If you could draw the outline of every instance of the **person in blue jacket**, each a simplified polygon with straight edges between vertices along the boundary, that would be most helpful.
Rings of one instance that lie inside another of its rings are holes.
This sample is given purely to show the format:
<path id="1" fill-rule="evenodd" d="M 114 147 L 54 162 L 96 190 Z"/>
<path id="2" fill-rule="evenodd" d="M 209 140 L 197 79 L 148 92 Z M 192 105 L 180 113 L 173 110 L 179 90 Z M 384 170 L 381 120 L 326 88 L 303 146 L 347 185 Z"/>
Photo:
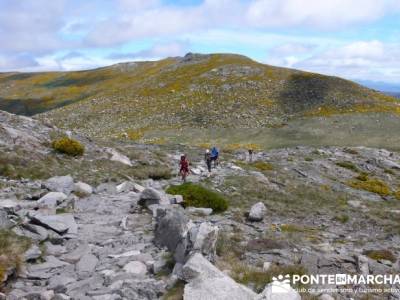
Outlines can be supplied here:
<path id="1" fill-rule="evenodd" d="M 219 161 L 219 153 L 218 149 L 214 146 L 211 151 L 211 161 L 213 161 L 214 167 L 214 169 L 217 165 L 218 167 Z"/>

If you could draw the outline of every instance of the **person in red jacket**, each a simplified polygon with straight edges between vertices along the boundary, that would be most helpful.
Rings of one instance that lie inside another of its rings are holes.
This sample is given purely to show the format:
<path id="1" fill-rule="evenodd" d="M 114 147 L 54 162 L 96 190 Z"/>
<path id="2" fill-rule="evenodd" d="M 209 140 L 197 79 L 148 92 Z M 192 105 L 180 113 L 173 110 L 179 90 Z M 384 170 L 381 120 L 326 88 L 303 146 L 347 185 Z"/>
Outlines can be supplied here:
<path id="1" fill-rule="evenodd" d="M 181 175 L 183 183 L 184 182 L 186 182 L 186 178 L 190 171 L 189 170 L 189 160 L 188 162 L 187 158 L 185 154 L 181 156 L 180 165 L 180 169 L 179 174 Z"/>

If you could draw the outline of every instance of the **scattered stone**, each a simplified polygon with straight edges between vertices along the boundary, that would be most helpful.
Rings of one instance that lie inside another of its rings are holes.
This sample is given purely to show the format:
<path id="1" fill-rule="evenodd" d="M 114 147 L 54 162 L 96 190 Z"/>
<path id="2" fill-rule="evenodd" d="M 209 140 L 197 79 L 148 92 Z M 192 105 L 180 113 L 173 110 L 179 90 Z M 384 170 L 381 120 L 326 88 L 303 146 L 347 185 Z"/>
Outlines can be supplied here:
<path id="1" fill-rule="evenodd" d="M 74 185 L 73 178 L 69 175 L 65 176 L 61 176 L 53 177 L 47 180 L 43 183 L 43 187 L 49 190 L 50 191 L 57 192 L 61 192 L 67 195 L 68 195 L 73 191 Z"/>
<path id="2" fill-rule="evenodd" d="M 38 204 L 39 203 L 51 208 L 54 208 L 60 204 L 65 200 L 69 197 L 68 196 L 62 192 L 50 192 L 38 200 Z"/>
<path id="3" fill-rule="evenodd" d="M 133 183 L 129 181 L 126 181 L 122 183 L 116 187 L 116 192 L 119 193 L 125 193 L 133 190 L 134 189 L 134 185 Z"/>
<path id="4" fill-rule="evenodd" d="M 113 258 L 118 258 L 134 256 L 140 255 L 140 251 L 138 250 L 131 250 L 131 251 L 120 254 L 108 255 L 108 257 Z"/>
<path id="5" fill-rule="evenodd" d="M 73 214 L 63 214 L 46 216 L 46 215 L 37 214 L 30 218 L 34 223 L 42 226 L 46 228 L 51 229 L 60 234 L 70 238 L 76 237 L 78 229 L 78 227 L 75 221 Z"/>
<path id="6" fill-rule="evenodd" d="M 8 213 L 3 209 L 0 208 L 0 229 L 8 229 L 12 227 L 13 226 L 13 222 L 10 221 L 8 217 Z"/>
<path id="7" fill-rule="evenodd" d="M 119 162 L 126 165 L 131 166 L 132 166 L 132 163 L 130 159 L 126 156 L 120 153 L 114 149 L 110 148 L 109 147 L 106 151 L 111 155 L 110 160 L 113 161 Z"/>
<path id="8" fill-rule="evenodd" d="M 76 265 L 76 271 L 77 271 L 79 275 L 83 275 L 84 276 L 89 275 L 94 272 L 95 269 L 98 262 L 99 261 L 97 257 L 92 254 L 88 253 L 88 254 L 83 255 L 79 261 Z"/>
<path id="9" fill-rule="evenodd" d="M 184 200 L 182 195 L 168 195 L 171 204 L 181 204 L 185 201 Z"/>
<path id="10" fill-rule="evenodd" d="M 207 216 L 212 214 L 213 210 L 212 208 L 205 208 L 191 207 L 187 207 L 186 210 L 191 214 L 201 216 Z"/>
<path id="11" fill-rule="evenodd" d="M 93 188 L 89 185 L 83 182 L 79 182 L 75 184 L 74 185 L 73 191 L 77 194 L 81 196 L 88 196 L 92 194 L 93 192 Z"/>
<path id="12" fill-rule="evenodd" d="M 33 245 L 25 252 L 24 256 L 26 261 L 35 260 L 40 257 L 41 257 L 42 253 L 40 249 L 37 245 Z"/>
<path id="13" fill-rule="evenodd" d="M 168 197 L 165 193 L 155 190 L 157 189 L 151 188 L 146 188 L 140 195 L 140 197 L 138 203 L 139 205 L 147 207 L 154 204 L 165 205 L 169 205 L 170 201 Z"/>
<path id="14" fill-rule="evenodd" d="M 97 185 L 96 192 L 97 194 L 101 193 L 105 193 L 110 194 L 112 195 L 117 193 L 116 186 L 114 184 L 110 183 L 103 183 L 98 186 Z"/>
<path id="15" fill-rule="evenodd" d="M 252 206 L 250 210 L 248 219 L 255 222 L 262 221 L 264 217 L 266 212 L 266 208 L 264 204 L 265 203 L 259 202 Z"/>

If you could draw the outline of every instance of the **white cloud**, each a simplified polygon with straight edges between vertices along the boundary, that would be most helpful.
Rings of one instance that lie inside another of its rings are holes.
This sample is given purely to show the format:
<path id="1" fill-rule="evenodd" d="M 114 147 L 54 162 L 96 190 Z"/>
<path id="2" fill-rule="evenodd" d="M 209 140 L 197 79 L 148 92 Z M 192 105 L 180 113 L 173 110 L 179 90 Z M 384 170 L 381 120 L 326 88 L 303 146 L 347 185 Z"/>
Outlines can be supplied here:
<path id="1" fill-rule="evenodd" d="M 357 41 L 340 47 L 327 50 L 321 53 L 316 54 L 308 59 L 302 60 L 294 64 L 295 67 L 311 71 L 341 76 L 352 79 L 383 80 L 394 82 L 400 82 L 400 62 L 397 57 L 400 57 L 400 44 L 387 44 L 374 40 L 371 41 Z"/>
<path id="2" fill-rule="evenodd" d="M 325 28 L 336 29 L 341 26 L 372 21 L 382 17 L 384 14 L 400 8 L 397 0 L 322 0 L 254 0 L 249 6 L 246 16 L 247 21 L 252 25 L 256 27 L 271 27 L 308 26 L 315 26 L 320 29 Z"/>

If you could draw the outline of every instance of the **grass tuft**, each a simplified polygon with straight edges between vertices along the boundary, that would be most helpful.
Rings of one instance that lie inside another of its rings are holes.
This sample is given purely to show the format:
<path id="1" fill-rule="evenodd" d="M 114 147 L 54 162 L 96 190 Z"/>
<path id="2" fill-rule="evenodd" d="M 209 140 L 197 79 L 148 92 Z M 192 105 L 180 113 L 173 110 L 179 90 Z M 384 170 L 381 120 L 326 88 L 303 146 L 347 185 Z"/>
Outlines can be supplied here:
<path id="1" fill-rule="evenodd" d="M 387 249 L 383 249 L 379 250 L 368 250 L 364 252 L 365 255 L 372 259 L 377 260 L 387 260 L 393 262 L 391 263 L 395 263 L 397 260 L 396 256 L 389 250 Z"/>

